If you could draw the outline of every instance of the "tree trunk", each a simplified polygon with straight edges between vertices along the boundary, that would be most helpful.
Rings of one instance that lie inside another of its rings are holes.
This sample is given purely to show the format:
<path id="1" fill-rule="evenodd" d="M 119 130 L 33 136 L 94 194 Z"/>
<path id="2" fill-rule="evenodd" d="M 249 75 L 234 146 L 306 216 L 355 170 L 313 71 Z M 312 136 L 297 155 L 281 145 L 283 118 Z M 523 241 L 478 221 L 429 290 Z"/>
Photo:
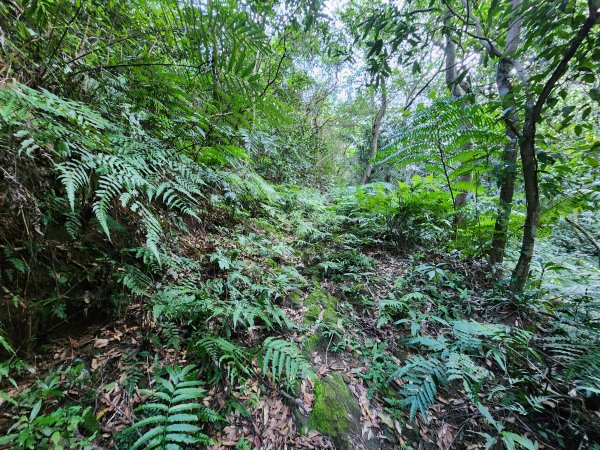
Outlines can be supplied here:
<path id="1" fill-rule="evenodd" d="M 536 231 L 539 217 L 539 193 L 535 147 L 536 127 L 543 107 L 556 84 L 566 72 L 569 63 L 593 27 L 598 22 L 600 6 L 600 0 L 588 0 L 589 13 L 588 17 L 584 22 L 571 42 L 567 51 L 545 84 L 534 106 L 527 108 L 526 117 L 520 144 L 520 152 L 522 160 L 525 189 L 525 194 L 527 206 L 523 237 L 519 259 L 512 275 L 511 288 L 515 293 L 523 292 L 529 273 L 530 263 L 533 255 Z"/>
<path id="2" fill-rule="evenodd" d="M 503 156 L 503 171 L 501 177 L 498 209 L 497 214 L 492 242 L 489 254 L 489 261 L 492 266 L 500 265 L 503 261 L 506 244 L 508 236 L 508 229 L 514 194 L 515 179 L 517 159 L 517 138 L 515 134 L 512 130 L 507 129 L 506 132 L 509 141 L 505 146 Z"/>
<path id="3" fill-rule="evenodd" d="M 381 79 L 381 104 L 376 115 L 372 126 L 371 139 L 371 143 L 369 159 L 361 177 L 360 183 L 364 184 L 368 182 L 371 176 L 374 166 L 374 161 L 377 155 L 379 137 L 381 125 L 387 106 L 387 92 L 383 76 Z"/>
<path id="4" fill-rule="evenodd" d="M 522 292 L 528 277 L 530 264 L 532 259 L 539 216 L 539 190 L 537 174 L 537 163 L 535 153 L 535 141 L 536 123 L 532 121 L 532 117 L 533 113 L 529 112 L 520 147 L 520 153 L 522 161 L 526 204 L 526 217 L 519 259 L 517 264 L 513 272 L 511 282 L 511 289 L 518 293 Z"/>
<path id="5" fill-rule="evenodd" d="M 516 111 L 516 103 L 513 97 L 513 87 L 510 81 L 510 72 L 514 66 L 513 61 L 503 57 L 498 63 L 496 74 L 496 82 L 499 95 L 504 104 L 504 108 L 511 108 L 505 119 L 506 123 L 506 134 L 509 141 L 504 148 L 502 172 L 500 182 L 499 202 L 493 237 L 488 260 L 493 267 L 502 263 L 508 235 L 508 229 L 513 200 L 516 170 L 518 138 L 516 132 L 518 125 L 518 115 Z M 522 18 L 520 12 L 522 0 L 512 0 L 511 4 L 512 12 L 515 16 L 511 22 L 507 34 L 507 42 L 504 54 L 512 56 L 518 48 L 519 43 Z"/>
<path id="6" fill-rule="evenodd" d="M 444 20 L 446 26 L 445 33 L 446 43 L 445 48 L 446 70 L 446 84 L 451 93 L 454 98 L 460 98 L 466 94 L 468 88 L 466 82 L 458 83 L 458 78 L 456 56 L 456 47 L 449 28 L 450 14 L 447 13 Z M 469 191 L 460 191 L 453 199 L 454 210 L 459 211 L 467 202 Z M 457 182 L 472 182 L 472 174 L 468 173 L 458 177 Z M 465 218 L 464 214 L 457 213 L 454 217 L 454 223 L 455 225 L 463 222 Z"/>

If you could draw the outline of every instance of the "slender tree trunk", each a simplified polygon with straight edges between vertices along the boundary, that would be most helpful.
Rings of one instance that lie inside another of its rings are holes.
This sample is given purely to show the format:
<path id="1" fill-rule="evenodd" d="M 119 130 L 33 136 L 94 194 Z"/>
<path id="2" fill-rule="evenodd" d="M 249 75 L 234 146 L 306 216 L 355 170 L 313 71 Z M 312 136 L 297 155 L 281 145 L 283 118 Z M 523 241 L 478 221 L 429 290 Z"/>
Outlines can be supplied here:
<path id="1" fill-rule="evenodd" d="M 533 256 L 536 232 L 539 218 L 539 192 L 537 168 L 537 163 L 535 153 L 535 141 L 536 123 L 532 121 L 532 112 L 529 112 L 520 146 L 520 153 L 522 162 L 526 203 L 526 216 L 522 241 L 519 259 L 512 275 L 511 287 L 514 292 L 522 292 L 528 277 L 530 264 Z"/>
<path id="2" fill-rule="evenodd" d="M 600 0 L 588 0 L 589 14 L 573 39 L 569 47 L 545 84 L 533 107 L 527 107 L 525 122 L 520 142 L 520 154 L 522 160 L 526 200 L 527 206 L 523 237 L 519 259 L 512 275 L 511 288 L 514 292 L 519 293 L 523 291 L 529 274 L 529 270 L 534 248 L 536 231 L 539 217 L 539 191 L 535 150 L 535 139 L 537 123 L 541 115 L 541 111 L 556 84 L 566 72 L 569 63 L 600 17 Z"/>
<path id="3" fill-rule="evenodd" d="M 381 124 L 387 108 L 387 91 L 385 85 L 385 80 L 382 76 L 381 81 L 381 103 L 373 122 L 371 136 L 371 143 L 369 159 L 361 177 L 360 183 L 364 184 L 368 182 L 371 176 L 374 166 L 374 161 L 377 155 L 378 146 Z"/>
<path id="4" fill-rule="evenodd" d="M 446 42 L 445 47 L 446 71 L 446 84 L 453 97 L 457 99 L 463 96 L 467 93 L 467 87 L 466 83 L 458 83 L 458 78 L 456 56 L 456 47 L 449 27 L 449 23 L 451 15 L 447 13 L 444 19 L 446 27 L 445 34 Z M 458 192 L 453 198 L 453 204 L 455 212 L 460 210 L 460 208 L 466 204 L 469 192 L 464 190 Z M 457 178 L 457 182 L 472 182 L 472 173 L 466 173 Z M 465 218 L 464 214 L 456 213 L 454 217 L 454 223 L 455 225 L 463 222 Z"/>
<path id="5" fill-rule="evenodd" d="M 513 87 L 510 80 L 510 72 L 514 67 L 514 63 L 506 55 L 512 56 L 518 48 L 520 37 L 521 24 L 522 20 L 520 10 L 523 0 L 512 0 L 511 6 L 514 17 L 509 26 L 504 56 L 498 63 L 496 74 L 496 82 L 499 95 L 505 107 L 510 109 L 505 119 L 508 142 L 505 146 L 503 154 L 503 165 L 500 183 L 499 203 L 492 242 L 489 254 L 489 262 L 493 267 L 502 263 L 508 235 L 508 229 L 514 193 L 517 157 L 518 138 L 516 132 L 518 125 L 518 115 L 516 111 L 516 104 L 513 94 Z"/>
<path id="6" fill-rule="evenodd" d="M 511 130 L 507 129 L 506 133 L 509 141 L 505 146 L 503 154 L 503 167 L 501 177 L 498 209 L 497 214 L 491 248 L 489 254 L 489 261 L 492 266 L 500 265 L 503 261 L 504 253 L 508 236 L 508 229 L 514 194 L 517 159 L 517 135 Z"/>

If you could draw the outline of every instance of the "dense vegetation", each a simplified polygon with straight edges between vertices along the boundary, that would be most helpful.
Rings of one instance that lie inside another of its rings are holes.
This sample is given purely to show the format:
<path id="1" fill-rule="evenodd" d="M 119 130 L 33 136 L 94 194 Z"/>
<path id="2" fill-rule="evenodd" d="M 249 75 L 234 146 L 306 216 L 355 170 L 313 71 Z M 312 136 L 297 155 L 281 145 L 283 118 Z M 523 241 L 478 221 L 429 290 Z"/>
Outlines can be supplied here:
<path id="1" fill-rule="evenodd" d="M 505 0 L 350 1 L 10 0 L 0 3 L 0 448 L 37 449 L 237 448 L 448 449 L 453 448 L 600 449 L 600 1 Z"/>

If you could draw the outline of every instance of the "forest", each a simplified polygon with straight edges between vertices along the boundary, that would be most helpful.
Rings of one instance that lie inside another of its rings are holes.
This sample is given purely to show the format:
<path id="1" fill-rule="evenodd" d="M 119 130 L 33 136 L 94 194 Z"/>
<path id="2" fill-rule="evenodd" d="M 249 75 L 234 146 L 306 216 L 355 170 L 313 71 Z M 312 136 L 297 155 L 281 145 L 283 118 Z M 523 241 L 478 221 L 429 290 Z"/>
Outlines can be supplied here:
<path id="1" fill-rule="evenodd" d="M 220 450 L 307 449 L 374 450 L 547 449 L 600 450 L 600 0 L 1 0 L 0 5 L 0 449 L 201 449 Z"/>

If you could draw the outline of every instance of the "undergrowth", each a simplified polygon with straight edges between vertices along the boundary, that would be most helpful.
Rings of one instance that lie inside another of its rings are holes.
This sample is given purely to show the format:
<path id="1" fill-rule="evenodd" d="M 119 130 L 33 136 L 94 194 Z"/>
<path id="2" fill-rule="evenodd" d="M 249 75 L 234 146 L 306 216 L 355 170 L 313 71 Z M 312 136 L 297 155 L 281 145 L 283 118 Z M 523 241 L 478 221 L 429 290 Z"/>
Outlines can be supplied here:
<path id="1" fill-rule="evenodd" d="M 22 172 L 33 162 L 45 169 L 32 178 L 3 178 L 13 202 L 19 201 L 24 226 L 10 220 L 11 210 L 1 205 L 3 308 L 11 313 L 1 323 L 0 344 L 7 358 L 0 367 L 6 433 L 0 443 L 15 448 L 88 448 L 107 439 L 127 448 L 185 448 L 208 444 L 224 428 L 231 411 L 247 416 L 261 396 L 246 387 L 257 383 L 262 396 L 274 391 L 288 400 L 297 398 L 302 380 L 319 378 L 312 352 L 360 363 L 357 375 L 368 388 L 368 398 L 381 404 L 380 416 L 411 426 L 448 421 L 462 441 L 489 448 L 500 443 L 507 448 L 562 447 L 572 438 L 590 445 L 598 438 L 596 415 L 600 396 L 599 303 L 588 294 L 562 296 L 556 286 L 561 268 L 553 267 L 553 290 L 544 285 L 544 271 L 525 295 L 515 298 L 477 257 L 488 246 L 489 228 L 482 211 L 469 212 L 461 227 L 454 226 L 452 198 L 432 177 L 416 177 L 409 183 L 377 184 L 331 192 L 331 199 L 315 190 L 267 183 L 245 162 L 244 150 L 231 148 L 225 161 L 211 162 L 190 152 L 176 150 L 134 126 L 110 121 L 82 104 L 20 85 L 1 90 L 2 161 Z M 93 315 L 137 329 L 132 347 L 108 383 L 99 376 L 96 350 L 109 344 L 96 338 L 88 360 L 68 367 L 46 366 L 47 374 L 32 374 L 31 355 L 51 348 L 54 328 Z M 110 406 L 98 410 L 92 385 L 104 393 L 118 391 L 131 410 L 115 434 L 105 433 Z M 211 405 L 215 392 L 228 393 L 221 405 Z M 252 448 L 243 438 L 237 447 Z"/>

